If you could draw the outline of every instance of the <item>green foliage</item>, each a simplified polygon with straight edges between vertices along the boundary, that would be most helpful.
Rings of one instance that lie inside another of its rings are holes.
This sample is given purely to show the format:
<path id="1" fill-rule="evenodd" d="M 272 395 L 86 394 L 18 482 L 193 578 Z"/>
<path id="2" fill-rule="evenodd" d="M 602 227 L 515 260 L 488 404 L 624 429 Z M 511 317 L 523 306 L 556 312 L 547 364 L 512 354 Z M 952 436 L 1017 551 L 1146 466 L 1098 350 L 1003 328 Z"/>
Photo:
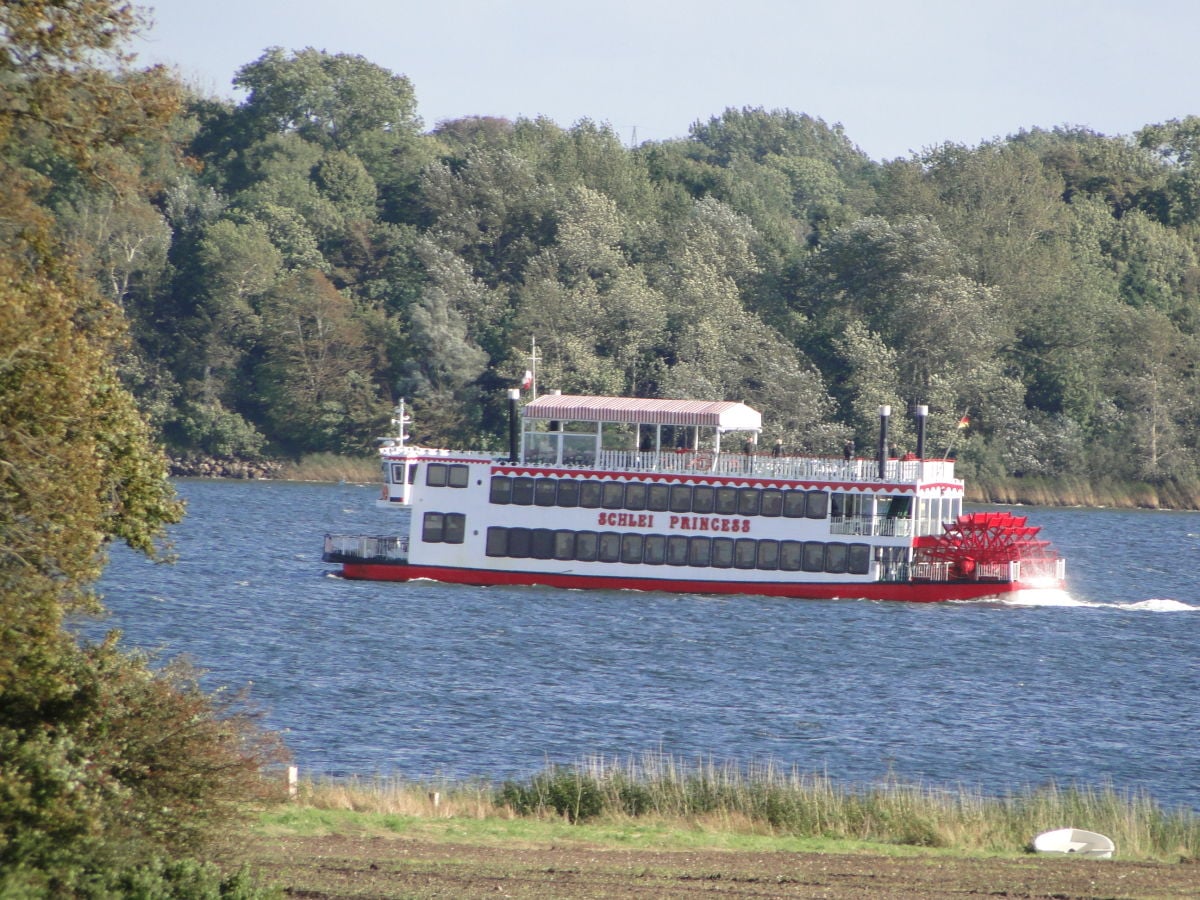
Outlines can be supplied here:
<path id="1" fill-rule="evenodd" d="M 153 153 L 172 123 L 178 92 L 159 72 L 129 72 L 117 49 L 138 23 L 131 7 L 104 0 L 72 3 L 29 2 L 0 7 L 0 209 L 0 497 L 0 892 L 7 896 L 187 896 L 248 895 L 244 878 L 222 889 L 220 878 L 194 864 L 168 862 L 176 854 L 203 854 L 261 790 L 260 768 L 280 757 L 281 746 L 232 700 L 203 692 L 194 673 L 181 663 L 155 669 L 145 657 L 123 653 L 114 637 L 97 647 L 81 647 L 62 626 L 69 615 L 102 611 L 91 589 L 113 539 L 154 557 L 162 545 L 164 527 L 181 519 L 183 509 L 166 478 L 166 461 L 115 366 L 128 350 L 125 309 L 138 309 L 145 327 L 167 267 L 165 219 L 147 203 L 153 176 L 171 171 L 170 153 Z"/>
<path id="2" fill-rule="evenodd" d="M 272 47 L 257 60 L 241 68 L 234 80 L 235 85 L 250 92 L 242 113 L 264 131 L 279 133 L 294 132 L 308 140 L 337 149 L 349 149 L 372 132 L 399 133 L 415 130 L 420 124 L 415 114 L 416 105 L 412 87 L 407 78 L 393 74 L 359 56 L 346 54 L 329 54 L 309 48 L 287 55 L 281 48 Z"/>
<path id="3" fill-rule="evenodd" d="M 511 781 L 505 782 L 497 793 L 497 803 L 509 805 L 520 815 L 540 815 L 550 810 L 574 823 L 593 819 L 604 811 L 604 799 L 596 780 L 574 767 L 552 767 L 546 771 L 533 776 L 526 785 Z"/>
<path id="4" fill-rule="evenodd" d="M 700 761 L 692 764 L 652 753 L 642 759 L 624 761 L 595 759 L 573 766 L 552 766 L 523 781 L 507 781 L 494 791 L 494 803 L 524 817 L 560 816 L 575 824 L 604 819 L 651 816 L 658 820 L 705 821 L 738 821 L 782 835 L 847 839 L 927 847 L 956 847 L 997 852 L 1023 850 L 1033 835 L 1068 822 L 1082 822 L 1114 838 L 1123 856 L 1191 857 L 1200 851 L 1200 820 L 1190 810 L 1165 810 L 1146 795 L 1121 793 L 1108 786 L 1046 786 L 1011 795 L 991 798 L 969 788 L 947 789 L 901 783 L 890 778 L 862 788 L 837 784 L 825 777 L 784 769 L 770 762 L 745 766 Z"/>
<path id="5" fill-rule="evenodd" d="M 627 148 L 611 126 L 585 119 L 567 127 L 539 118 L 465 117 L 421 135 L 412 83 L 356 55 L 272 48 L 237 73 L 247 98 L 238 104 L 196 96 L 152 138 L 141 125 L 168 116 L 181 94 L 158 73 L 31 79 L 0 112 L 11 165 L 74 247 L 78 272 L 124 308 L 135 342 L 119 369 L 180 453 L 352 451 L 367 445 L 381 411 L 405 395 L 412 401 L 422 441 L 490 443 L 503 431 L 502 390 L 525 370 L 531 339 L 543 350 L 540 385 L 569 391 L 740 399 L 762 407 L 768 428 L 799 448 L 833 451 L 850 432 L 867 438 L 878 403 L 930 405 L 936 446 L 946 446 L 964 412 L 977 423 L 961 453 L 965 472 L 1074 478 L 1093 471 L 1160 484 L 1200 471 L 1194 422 L 1200 384 L 1186 360 L 1200 323 L 1195 116 L 1148 125 L 1131 138 L 1109 137 L 1081 128 L 1032 129 L 974 146 L 944 143 L 908 158 L 873 163 L 837 125 L 792 109 L 730 108 L 693 126 L 688 138 Z M 65 29 L 27 59 L 35 72 L 82 60 L 89 39 L 110 50 L 137 25 L 134 13 L 92 0 L 75 11 L 97 34 Z M 30 39 L 35 3 L 4 8 L 14 40 Z M 99 102 L 120 113 L 75 130 Z M 32 102 L 61 114 L 43 121 L 20 113 Z M 87 172 L 101 172 L 117 190 L 100 189 Z M 896 439 L 908 442 L 902 415 L 895 417 Z"/>

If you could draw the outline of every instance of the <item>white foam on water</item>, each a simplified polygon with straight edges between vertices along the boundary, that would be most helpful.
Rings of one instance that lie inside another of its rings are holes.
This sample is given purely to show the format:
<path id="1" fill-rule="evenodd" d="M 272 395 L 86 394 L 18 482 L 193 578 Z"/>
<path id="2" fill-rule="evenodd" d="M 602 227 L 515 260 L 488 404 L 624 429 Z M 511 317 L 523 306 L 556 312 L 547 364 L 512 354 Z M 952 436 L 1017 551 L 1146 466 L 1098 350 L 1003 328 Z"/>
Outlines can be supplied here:
<path id="1" fill-rule="evenodd" d="M 1195 611 L 1200 612 L 1200 606 L 1190 605 L 1177 600 L 1164 598 L 1154 598 L 1131 603 L 1121 603 L 1109 604 L 1118 608 L 1130 610 L 1160 612 L 1188 612 Z"/>
<path id="2" fill-rule="evenodd" d="M 1066 591 L 1059 588 L 1037 588 L 1035 589 L 1025 589 L 1002 595 L 999 599 L 1007 605 L 1020 606 L 1040 606 L 1073 607 L 1093 605 L 1086 602 L 1075 599 Z"/>
<path id="3" fill-rule="evenodd" d="M 1133 602 L 1100 602 L 1081 600 L 1071 597 L 1068 592 L 1058 589 L 1034 589 L 1014 592 L 999 598 L 1005 605 L 1028 607 L 1072 607 L 1114 609 L 1133 611 L 1162 612 L 1200 612 L 1200 606 L 1192 605 L 1177 600 L 1165 598 L 1156 598 Z"/>

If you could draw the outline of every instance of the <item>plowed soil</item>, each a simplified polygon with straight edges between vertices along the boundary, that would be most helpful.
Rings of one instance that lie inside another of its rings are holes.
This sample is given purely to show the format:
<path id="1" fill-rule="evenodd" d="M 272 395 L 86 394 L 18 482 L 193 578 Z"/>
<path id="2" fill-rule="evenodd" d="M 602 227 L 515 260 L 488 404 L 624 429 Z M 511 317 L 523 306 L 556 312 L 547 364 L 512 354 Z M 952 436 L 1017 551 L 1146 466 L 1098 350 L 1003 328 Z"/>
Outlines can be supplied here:
<path id="1" fill-rule="evenodd" d="M 674 898 L 697 897 L 786 898 L 946 898 L 985 897 L 1108 900 L 1112 898 L 1200 898 L 1200 866 L 1194 862 L 1166 863 L 1038 857 L 1016 858 L 962 858 L 939 855 L 899 857 L 850 854 L 766 853 L 730 851 L 649 851 L 580 846 L 499 847 L 428 842 L 400 837 L 299 837 L 262 838 L 249 850 L 262 881 L 283 887 L 286 896 L 330 900 L 373 898 L 453 898 L 500 897 L 569 900 L 576 898 Z"/>

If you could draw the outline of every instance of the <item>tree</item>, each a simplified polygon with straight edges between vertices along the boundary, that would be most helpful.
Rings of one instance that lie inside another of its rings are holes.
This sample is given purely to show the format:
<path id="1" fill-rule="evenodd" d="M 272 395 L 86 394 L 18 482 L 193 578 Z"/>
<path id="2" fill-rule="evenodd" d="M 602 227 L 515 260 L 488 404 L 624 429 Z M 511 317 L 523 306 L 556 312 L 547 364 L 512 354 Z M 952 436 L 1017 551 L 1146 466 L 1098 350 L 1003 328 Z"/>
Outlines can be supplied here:
<path id="1" fill-rule="evenodd" d="M 471 336 L 472 326 L 482 327 L 497 315 L 496 294 L 470 273 L 462 260 L 427 239 L 418 245 L 418 252 L 429 279 L 404 316 L 405 357 L 400 367 L 397 389 L 400 394 L 414 400 L 414 417 L 421 439 L 460 440 L 474 436 L 479 424 L 479 396 L 473 386 L 487 368 L 489 356 Z"/>
<path id="2" fill-rule="evenodd" d="M 291 277 L 264 299 L 262 312 L 265 359 L 257 374 L 266 406 L 266 415 L 279 439 L 293 450 L 359 452 L 368 449 L 387 417 L 388 405 L 382 402 L 372 376 L 378 364 L 371 354 L 364 328 L 356 318 L 352 302 L 337 291 L 321 273 L 312 271 Z"/>
<path id="3" fill-rule="evenodd" d="M 262 134 L 295 132 L 305 139 L 332 149 L 349 150 L 372 133 L 399 134 L 415 133 L 420 127 L 412 85 L 406 77 L 394 74 L 357 55 L 327 53 L 308 48 L 287 55 L 280 47 L 271 47 L 256 61 L 241 68 L 234 79 L 234 85 L 249 92 L 241 114 L 258 125 Z"/>
<path id="4" fill-rule="evenodd" d="M 620 245 L 625 222 L 610 198 L 582 186 L 571 190 L 568 208 L 561 214 L 556 241 L 529 264 L 520 294 L 517 337 L 522 345 L 534 336 L 545 350 L 544 381 L 568 392 L 610 394 L 637 394 L 655 389 L 659 372 L 657 357 L 666 331 L 665 299 L 648 285 L 644 271 L 626 260 Z"/>
<path id="5" fill-rule="evenodd" d="M 196 848 L 221 825 L 219 791 L 239 781 L 225 773 L 257 773 L 267 745 L 235 719 L 223 718 L 211 698 L 117 648 L 115 639 L 99 647 L 82 647 L 61 627 L 67 614 L 101 610 L 91 588 L 113 539 L 154 555 L 167 526 L 183 513 L 166 478 L 166 463 L 133 399 L 118 381 L 113 360 L 126 337 L 120 308 L 82 275 L 83 262 L 61 238 L 48 203 L 51 170 L 97 191 L 120 190 L 120 181 L 107 178 L 116 149 L 158 139 L 175 108 L 177 93 L 159 72 L 132 73 L 117 51 L 138 24 L 133 8 L 107 0 L 33 1 L 0 5 L 0 293 L 0 537 L 0 892 L 8 896 L 81 896 L 119 893 L 116 872 L 168 856 L 180 836 L 180 849 Z M 186 725 L 192 730 L 160 731 L 165 725 Z"/>

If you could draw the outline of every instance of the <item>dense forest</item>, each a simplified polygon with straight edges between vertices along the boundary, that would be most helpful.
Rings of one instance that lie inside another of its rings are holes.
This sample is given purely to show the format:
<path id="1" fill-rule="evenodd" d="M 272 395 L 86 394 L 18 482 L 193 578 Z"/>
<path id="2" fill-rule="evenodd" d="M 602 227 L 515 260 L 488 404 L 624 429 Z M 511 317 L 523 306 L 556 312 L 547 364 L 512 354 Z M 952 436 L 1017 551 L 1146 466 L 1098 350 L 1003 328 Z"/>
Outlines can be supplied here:
<path id="1" fill-rule="evenodd" d="M 1113 138 L 1081 128 L 1034 129 L 974 147 L 946 143 L 907 158 L 873 162 L 838 125 L 787 110 L 726 109 L 678 140 L 627 147 L 609 126 L 585 120 L 566 128 L 545 119 L 466 118 L 424 126 L 411 81 L 357 56 L 272 48 L 237 72 L 241 103 L 190 94 L 158 139 L 123 144 L 107 163 L 121 189 L 82 183 L 63 160 L 43 155 L 25 161 L 52 182 L 49 204 L 85 270 L 126 313 L 133 337 L 119 370 L 175 458 L 253 459 L 369 449 L 402 396 L 415 414 L 414 438 L 454 445 L 499 445 L 506 388 L 521 382 L 533 340 L 540 350 L 539 385 L 568 392 L 742 400 L 764 411 L 768 438 L 798 450 L 834 452 L 848 436 L 870 447 L 878 404 L 930 406 L 931 446 L 955 449 L 967 477 L 1103 475 L 1151 484 L 1196 478 L 1200 385 L 1194 367 L 1200 315 L 1200 118 L 1186 117 Z M 892 423 L 898 446 L 913 440 L 901 414 Z"/>

